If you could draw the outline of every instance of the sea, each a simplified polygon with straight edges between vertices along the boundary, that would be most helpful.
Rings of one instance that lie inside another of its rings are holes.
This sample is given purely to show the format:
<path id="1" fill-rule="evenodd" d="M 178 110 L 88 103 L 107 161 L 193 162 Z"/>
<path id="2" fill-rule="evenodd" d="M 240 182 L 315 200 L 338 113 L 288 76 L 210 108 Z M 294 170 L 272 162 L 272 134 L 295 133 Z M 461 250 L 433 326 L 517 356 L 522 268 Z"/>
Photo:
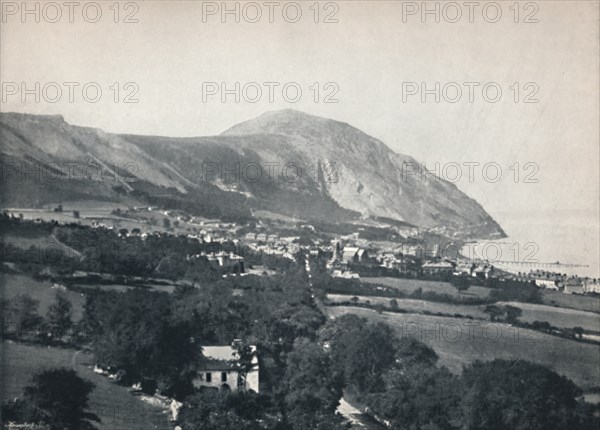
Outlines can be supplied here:
<path id="1" fill-rule="evenodd" d="M 509 237 L 494 241 L 479 241 L 466 245 L 461 252 L 465 257 L 487 260 L 496 267 L 515 273 L 522 272 L 528 273 L 532 270 L 540 270 L 584 277 L 600 278 L 600 214 L 596 211 L 570 210 L 558 211 L 506 212 L 493 213 L 493 216 Z"/>

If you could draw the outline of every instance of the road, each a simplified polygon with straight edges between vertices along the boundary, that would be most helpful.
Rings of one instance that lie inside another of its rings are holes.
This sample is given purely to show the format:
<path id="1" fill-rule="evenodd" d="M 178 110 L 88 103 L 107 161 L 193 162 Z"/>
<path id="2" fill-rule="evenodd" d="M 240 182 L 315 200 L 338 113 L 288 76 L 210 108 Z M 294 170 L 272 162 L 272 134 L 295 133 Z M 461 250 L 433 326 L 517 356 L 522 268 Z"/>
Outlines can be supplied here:
<path id="1" fill-rule="evenodd" d="M 369 416 L 365 414 L 342 398 L 338 407 L 337 412 L 339 413 L 351 423 L 351 429 L 372 430 L 384 430 L 385 427 L 373 421 Z"/>

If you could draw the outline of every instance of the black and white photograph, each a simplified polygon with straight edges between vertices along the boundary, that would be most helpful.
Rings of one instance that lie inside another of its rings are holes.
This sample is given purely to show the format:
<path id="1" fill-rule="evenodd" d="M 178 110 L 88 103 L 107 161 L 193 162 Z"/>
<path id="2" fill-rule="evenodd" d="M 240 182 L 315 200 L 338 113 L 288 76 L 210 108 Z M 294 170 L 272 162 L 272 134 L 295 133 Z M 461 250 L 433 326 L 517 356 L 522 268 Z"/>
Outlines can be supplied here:
<path id="1" fill-rule="evenodd" d="M 8 430 L 592 430 L 600 429 L 600 0 L 295 0 L 54 0 L 0 0 L 0 428 Z"/>

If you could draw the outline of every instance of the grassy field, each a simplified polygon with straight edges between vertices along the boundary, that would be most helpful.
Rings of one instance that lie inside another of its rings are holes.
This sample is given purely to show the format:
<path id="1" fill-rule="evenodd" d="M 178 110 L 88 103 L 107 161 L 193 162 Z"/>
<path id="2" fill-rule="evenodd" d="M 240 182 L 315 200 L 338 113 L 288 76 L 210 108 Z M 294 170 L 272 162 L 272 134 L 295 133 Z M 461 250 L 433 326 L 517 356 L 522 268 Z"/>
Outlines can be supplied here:
<path id="1" fill-rule="evenodd" d="M 509 305 L 517 307 L 523 311 L 519 321 L 531 323 L 535 321 L 546 322 L 555 327 L 564 328 L 582 327 L 588 332 L 600 332 L 600 315 L 590 312 L 550 306 L 517 302 L 498 302 L 498 305 Z M 453 315 L 458 314 L 478 319 L 489 320 L 489 316 L 484 313 L 485 305 L 465 305 L 433 302 L 421 300 L 407 299 L 396 299 L 399 309 L 411 313 L 440 313 L 446 315 Z M 335 294 L 328 294 L 327 298 L 333 303 L 348 303 L 352 297 L 358 297 L 358 303 L 370 302 L 371 305 L 381 305 L 390 309 L 390 297 L 358 296 Z"/>
<path id="2" fill-rule="evenodd" d="M 428 312 L 431 313 L 440 313 L 448 315 L 460 314 L 466 316 L 470 316 L 477 319 L 490 319 L 483 311 L 483 306 L 460 305 L 448 303 L 431 302 L 422 300 L 406 299 L 396 299 L 399 309 L 409 312 L 416 313 Z M 366 303 L 368 300 L 372 305 L 376 305 L 380 304 L 388 308 L 390 307 L 390 298 L 384 297 L 362 296 L 355 296 L 359 298 L 359 303 Z M 328 294 L 327 298 L 334 303 L 349 302 L 353 295 Z"/>
<path id="3" fill-rule="evenodd" d="M 445 282 L 421 280 L 400 278 L 384 277 L 366 277 L 361 279 L 361 282 L 368 284 L 378 284 L 393 288 L 409 294 L 421 287 L 423 292 L 429 291 L 443 294 L 447 294 L 459 298 L 472 297 L 487 298 L 492 289 L 476 286 L 472 286 L 465 292 L 459 294 L 458 290 L 449 283 Z"/>
<path id="4" fill-rule="evenodd" d="M 455 318 L 385 312 L 381 313 L 372 310 L 353 307 L 338 306 L 326 308 L 329 317 L 334 318 L 343 314 L 354 314 L 371 320 L 384 322 L 395 328 L 400 336 L 414 336 L 431 346 L 440 357 L 440 363 L 456 373 L 460 373 L 464 364 L 477 360 L 491 360 L 496 358 L 525 360 L 541 364 L 561 374 L 565 375 L 585 390 L 597 386 L 600 379 L 600 345 L 584 344 L 576 341 L 513 327 L 507 324 L 501 324 Z"/>
<path id="5" fill-rule="evenodd" d="M 583 328 L 587 331 L 600 332 L 600 315 L 592 312 L 588 312 L 574 309 L 562 308 L 552 306 L 515 302 L 500 302 L 497 304 L 506 305 L 510 305 L 518 307 L 522 310 L 522 316 L 518 319 L 524 322 L 545 321 L 558 328 L 571 328 L 579 326 Z"/>
<path id="6" fill-rule="evenodd" d="M 541 290 L 541 292 L 544 304 L 549 305 L 575 309 L 592 312 L 600 313 L 600 297 L 566 294 L 558 291 L 545 290 Z"/>
<path id="7" fill-rule="evenodd" d="M 471 286 L 467 291 L 460 294 L 450 283 L 443 282 L 399 278 L 381 277 L 366 277 L 361 279 L 361 282 L 368 284 L 378 284 L 394 288 L 409 294 L 419 288 L 426 291 L 448 294 L 454 297 L 472 297 L 487 298 L 491 290 L 485 287 Z M 566 294 L 556 291 L 540 289 L 540 293 L 544 304 L 546 305 L 591 312 L 600 313 L 600 297 Z"/>
<path id="8" fill-rule="evenodd" d="M 32 374 L 43 369 L 58 367 L 74 368 L 81 377 L 91 381 L 96 385 L 90 396 L 90 412 L 97 414 L 101 418 L 101 423 L 96 425 L 99 430 L 171 430 L 173 426 L 168 421 L 167 416 L 162 409 L 143 402 L 131 394 L 123 387 L 110 382 L 106 377 L 93 373 L 91 357 L 73 350 L 47 347 L 33 346 L 9 342 L 2 342 L 2 352 L 3 362 L 1 387 L 2 400 L 10 399 L 22 395 L 23 388 L 28 385 Z"/>
<path id="9" fill-rule="evenodd" d="M 137 286 L 133 285 L 111 284 L 77 284 L 76 286 L 84 289 L 88 289 L 111 290 L 115 291 L 124 292 L 133 289 L 139 288 L 143 288 L 149 291 L 165 292 L 170 293 L 174 292 L 175 286 L 171 285 L 167 285 L 149 284 L 142 287 Z"/>
<path id="10" fill-rule="evenodd" d="M 54 302 L 56 293 L 60 289 L 52 288 L 53 284 L 47 281 L 37 281 L 30 277 L 18 274 L 8 274 L 2 273 L 0 276 L 0 287 L 2 290 L 2 297 L 9 300 L 13 299 L 17 294 L 24 293 L 28 294 L 34 299 L 39 301 L 39 306 L 38 311 L 41 316 L 45 316 L 49 306 Z M 68 291 L 62 291 L 71 302 L 73 306 L 73 319 L 77 321 L 81 320 L 85 298 L 82 294 L 66 290 Z"/>
<path id="11" fill-rule="evenodd" d="M 96 222 L 118 229 L 124 228 L 130 230 L 138 228 L 143 232 L 170 232 L 174 234 L 184 234 L 190 230 L 201 229 L 201 226 L 178 220 L 179 226 L 175 226 L 176 218 L 166 216 L 160 211 L 152 211 L 142 210 L 133 218 L 112 213 L 114 209 L 128 210 L 127 205 L 109 202 L 89 201 L 62 202 L 63 212 L 54 212 L 55 204 L 49 204 L 42 208 L 8 208 L 8 212 L 15 216 L 22 215 L 25 220 L 41 219 L 47 222 L 54 220 L 62 224 L 75 223 L 89 226 Z M 171 223 L 171 229 L 164 228 L 163 223 L 164 218 L 169 218 Z M 78 211 L 80 216 L 76 218 L 73 213 L 74 209 Z M 149 219 L 155 219 L 155 226 L 149 223 Z M 215 220 L 204 219 L 209 222 L 214 222 Z"/>
<path id="12" fill-rule="evenodd" d="M 2 238 L 4 243 L 13 245 L 21 250 L 26 251 L 33 247 L 36 253 L 32 254 L 39 259 L 43 256 L 51 257 L 59 255 L 59 252 L 71 258 L 76 258 L 81 255 L 78 251 L 62 243 L 52 235 L 48 235 L 36 237 L 27 237 L 10 234 L 5 234 Z"/>

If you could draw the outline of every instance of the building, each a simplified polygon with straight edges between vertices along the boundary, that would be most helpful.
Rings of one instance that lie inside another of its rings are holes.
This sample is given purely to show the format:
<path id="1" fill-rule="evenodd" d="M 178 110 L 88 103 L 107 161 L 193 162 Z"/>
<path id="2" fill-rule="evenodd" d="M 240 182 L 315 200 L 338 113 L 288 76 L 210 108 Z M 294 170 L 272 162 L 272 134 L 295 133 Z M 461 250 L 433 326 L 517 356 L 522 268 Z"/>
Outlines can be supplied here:
<path id="1" fill-rule="evenodd" d="M 600 280 L 598 279 L 589 279 L 584 281 L 584 291 L 586 294 L 589 293 L 593 293 L 600 294 Z"/>
<path id="2" fill-rule="evenodd" d="M 357 247 L 345 246 L 342 251 L 342 261 L 346 263 L 354 263 L 358 262 L 358 256 L 359 248 Z"/>
<path id="3" fill-rule="evenodd" d="M 342 251 L 342 258 L 341 256 L 342 261 L 349 264 L 356 263 L 365 263 L 370 258 L 366 249 L 353 246 L 345 246 Z"/>
<path id="4" fill-rule="evenodd" d="M 261 242 L 267 242 L 267 234 L 265 233 L 258 233 L 256 236 L 256 241 Z"/>
<path id="5" fill-rule="evenodd" d="M 354 279 L 358 279 L 360 278 L 358 274 L 350 271 L 346 271 L 337 269 L 338 270 L 333 270 L 333 271 L 331 276 L 335 278 Z"/>
<path id="6" fill-rule="evenodd" d="M 250 344 L 250 349 L 252 353 L 251 365 L 251 369 L 247 371 L 244 370 L 239 360 L 239 354 L 233 343 L 232 346 L 205 346 L 202 348 L 204 359 L 198 369 L 197 377 L 193 381 L 194 388 L 199 388 L 203 387 L 224 390 L 252 390 L 259 393 L 259 365 L 258 358 L 256 354 L 256 346 Z"/>
<path id="7" fill-rule="evenodd" d="M 428 262 L 422 265 L 422 269 L 424 274 L 434 276 L 447 275 L 451 275 L 454 271 L 454 267 L 451 263 L 442 261 L 443 262 Z"/>
<path id="8" fill-rule="evenodd" d="M 554 290 L 558 290 L 557 282 L 555 279 L 551 278 L 536 278 L 535 281 L 535 285 L 541 288 L 549 289 Z"/>
<path id="9" fill-rule="evenodd" d="M 245 268 L 244 265 L 244 258 L 235 254 L 232 252 L 228 253 L 223 251 L 220 251 L 216 253 L 207 253 L 203 252 L 199 254 L 192 255 L 187 257 L 188 261 L 197 258 L 206 258 L 208 262 L 216 266 L 221 267 L 232 268 L 239 267 L 240 273 L 244 273 Z"/>
<path id="10" fill-rule="evenodd" d="M 578 278 L 571 278 L 573 279 L 569 279 L 564 282 L 564 293 L 569 294 L 584 294 L 585 291 L 583 282 Z"/>
<path id="11" fill-rule="evenodd" d="M 480 265 L 471 269 L 471 275 L 472 277 L 476 277 L 482 279 L 488 279 L 492 277 L 494 273 L 494 267 L 492 266 L 484 265 Z"/>

